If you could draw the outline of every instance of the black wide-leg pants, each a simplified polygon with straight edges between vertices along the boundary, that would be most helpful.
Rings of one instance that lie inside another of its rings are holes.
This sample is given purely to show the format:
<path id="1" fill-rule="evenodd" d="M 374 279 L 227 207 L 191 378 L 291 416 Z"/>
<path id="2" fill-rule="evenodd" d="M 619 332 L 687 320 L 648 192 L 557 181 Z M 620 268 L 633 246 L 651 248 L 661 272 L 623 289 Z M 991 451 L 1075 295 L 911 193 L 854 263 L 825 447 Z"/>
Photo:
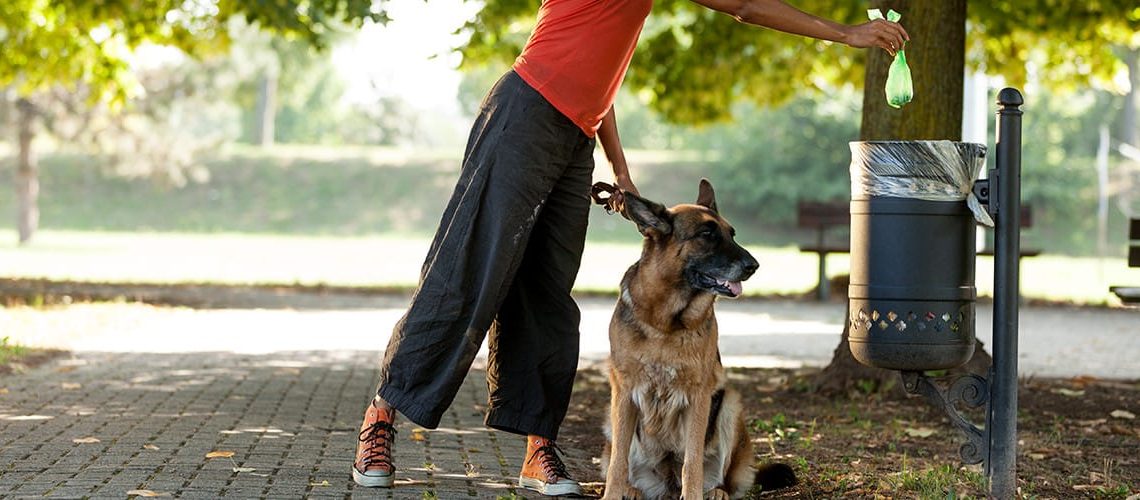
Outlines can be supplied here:
<path id="1" fill-rule="evenodd" d="M 486 335 L 490 331 L 488 368 L 489 406 L 486 425 L 510 432 L 555 438 L 568 406 L 578 361 L 580 312 L 570 293 L 580 265 L 590 204 L 589 188 L 592 177 L 594 141 L 512 71 L 498 81 L 484 101 L 470 135 L 459 179 L 423 265 L 420 282 L 405 316 L 396 324 L 383 358 L 378 394 L 406 417 L 421 426 L 434 429 L 453 400 Z"/>

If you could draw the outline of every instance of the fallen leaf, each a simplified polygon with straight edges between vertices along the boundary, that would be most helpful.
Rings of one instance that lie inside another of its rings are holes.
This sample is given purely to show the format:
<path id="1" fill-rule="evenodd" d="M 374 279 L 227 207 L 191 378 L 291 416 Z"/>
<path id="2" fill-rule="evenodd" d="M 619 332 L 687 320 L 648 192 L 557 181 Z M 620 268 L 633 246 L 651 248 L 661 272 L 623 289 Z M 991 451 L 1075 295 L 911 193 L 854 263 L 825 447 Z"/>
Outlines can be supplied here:
<path id="1" fill-rule="evenodd" d="M 84 438 L 77 438 L 72 440 L 73 443 L 78 444 L 92 444 L 102 442 L 98 438 L 92 437 L 86 437 Z"/>
<path id="2" fill-rule="evenodd" d="M 313 482 L 309 482 L 309 486 L 318 487 L 325 487 L 330 486 L 330 483 L 326 480 L 324 480 L 319 483 Z"/>
<path id="3" fill-rule="evenodd" d="M 234 456 L 235 452 L 231 451 L 213 451 L 206 454 L 206 458 L 229 458 Z"/>
<path id="4" fill-rule="evenodd" d="M 1074 377 L 1069 381 L 1072 383 L 1079 386 L 1085 386 L 1096 383 L 1101 380 L 1096 377 L 1085 375 L 1082 375 Z"/>
<path id="5" fill-rule="evenodd" d="M 9 393 L 9 389 L 7 388 L 0 388 L 0 394 L 7 394 Z"/>
<path id="6" fill-rule="evenodd" d="M 243 467 L 234 467 L 232 472 L 239 473 L 247 473 L 252 472 L 256 470 L 255 468 Z"/>
<path id="7" fill-rule="evenodd" d="M 1111 434 L 1129 436 L 1133 435 L 1133 430 L 1121 425 L 1114 424 L 1109 426 L 1109 431 Z"/>
<path id="8" fill-rule="evenodd" d="M 61 388 L 65 390 L 71 390 L 80 389 L 83 385 L 78 383 L 73 383 L 65 382 L 61 384 Z"/>
<path id="9" fill-rule="evenodd" d="M 143 446 L 144 449 L 151 450 L 160 450 L 160 447 L 150 444 L 148 444 Z"/>
<path id="10" fill-rule="evenodd" d="M 917 428 L 907 428 L 903 430 L 908 436 L 913 437 L 926 438 L 933 435 L 937 432 L 933 429 L 922 427 Z"/>
<path id="11" fill-rule="evenodd" d="M 425 441 L 426 438 L 424 429 L 416 428 L 418 429 L 413 429 L 412 433 L 409 439 L 413 441 L 420 442 Z"/>
<path id="12" fill-rule="evenodd" d="M 161 497 L 170 496 L 170 493 L 160 492 L 156 492 L 151 490 L 141 489 L 137 489 L 135 490 L 129 490 L 126 494 L 129 496 L 133 495 L 143 497 Z"/>
<path id="13" fill-rule="evenodd" d="M 1044 460 L 1046 457 L 1046 455 L 1041 453 L 1030 453 L 1029 452 L 1028 457 L 1034 460 Z"/>
<path id="14" fill-rule="evenodd" d="M 1116 410 L 1112 412 L 1109 415 L 1115 418 L 1126 419 L 1131 420 L 1136 418 L 1135 414 L 1125 410 Z"/>
<path id="15" fill-rule="evenodd" d="M 1059 388 L 1052 391 L 1055 393 L 1070 397 L 1081 397 L 1085 395 L 1085 390 L 1074 390 L 1063 388 Z"/>

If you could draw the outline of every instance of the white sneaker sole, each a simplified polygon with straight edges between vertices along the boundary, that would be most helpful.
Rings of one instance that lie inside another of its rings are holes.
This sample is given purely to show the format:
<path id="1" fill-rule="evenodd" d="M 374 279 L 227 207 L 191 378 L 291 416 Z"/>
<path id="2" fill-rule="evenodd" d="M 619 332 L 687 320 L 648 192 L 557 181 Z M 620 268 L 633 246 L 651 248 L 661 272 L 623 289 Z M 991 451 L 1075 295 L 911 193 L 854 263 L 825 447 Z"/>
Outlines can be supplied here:
<path id="1" fill-rule="evenodd" d="M 365 487 L 380 487 L 387 488 L 393 486 L 395 473 L 380 476 L 366 475 L 360 472 L 354 467 L 352 467 L 352 474 L 354 482 L 358 485 Z"/>
<path id="2" fill-rule="evenodd" d="M 524 477 L 520 475 L 519 480 L 520 487 L 534 491 L 547 496 L 582 496 L 582 491 L 580 485 L 575 482 L 571 482 L 550 484 L 538 479 Z"/>

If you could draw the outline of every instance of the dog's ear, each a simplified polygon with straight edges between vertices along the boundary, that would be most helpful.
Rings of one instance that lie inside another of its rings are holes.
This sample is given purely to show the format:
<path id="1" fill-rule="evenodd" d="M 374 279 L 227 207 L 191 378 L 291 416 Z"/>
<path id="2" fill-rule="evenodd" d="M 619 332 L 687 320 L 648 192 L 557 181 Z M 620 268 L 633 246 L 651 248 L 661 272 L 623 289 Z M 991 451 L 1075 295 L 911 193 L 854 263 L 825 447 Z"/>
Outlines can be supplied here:
<path id="1" fill-rule="evenodd" d="M 646 199 L 634 194 L 626 192 L 624 193 L 623 216 L 637 224 L 639 232 L 648 236 L 652 231 L 661 235 L 671 234 L 672 229 L 671 218 L 663 205 Z"/>
<path id="2" fill-rule="evenodd" d="M 702 178 L 699 184 L 699 191 L 696 203 L 698 205 L 704 206 L 714 212 L 718 212 L 716 204 L 715 195 L 712 185 L 706 178 Z"/>

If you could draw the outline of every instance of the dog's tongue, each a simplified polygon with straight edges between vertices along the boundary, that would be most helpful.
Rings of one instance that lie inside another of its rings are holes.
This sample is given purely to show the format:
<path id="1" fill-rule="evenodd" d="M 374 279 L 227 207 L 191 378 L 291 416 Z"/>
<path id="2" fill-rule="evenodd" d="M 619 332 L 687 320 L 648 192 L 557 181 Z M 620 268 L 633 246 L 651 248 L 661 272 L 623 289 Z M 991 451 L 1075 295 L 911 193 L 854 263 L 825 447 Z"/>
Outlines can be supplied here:
<path id="1" fill-rule="evenodd" d="M 728 288 L 730 292 L 732 297 L 737 297 L 741 295 L 742 291 L 742 282 L 738 281 L 720 281 L 720 284 Z"/>

